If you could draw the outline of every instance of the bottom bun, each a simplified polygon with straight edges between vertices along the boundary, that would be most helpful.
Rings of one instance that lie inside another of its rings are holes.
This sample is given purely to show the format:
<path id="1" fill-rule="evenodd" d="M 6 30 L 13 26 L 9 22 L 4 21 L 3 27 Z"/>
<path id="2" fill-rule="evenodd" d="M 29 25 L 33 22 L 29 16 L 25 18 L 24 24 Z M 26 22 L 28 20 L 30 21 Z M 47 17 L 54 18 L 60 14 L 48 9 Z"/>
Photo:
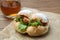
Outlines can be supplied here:
<path id="1" fill-rule="evenodd" d="M 26 33 L 30 36 L 39 36 L 43 35 L 47 33 L 49 29 L 49 25 L 45 26 L 38 26 L 38 28 L 31 26 L 28 27 L 25 32 L 22 32 L 18 31 L 18 26 L 19 22 L 14 22 L 15 29 L 20 33 L 25 34 Z"/>
<path id="2" fill-rule="evenodd" d="M 29 36 L 39 36 L 43 35 L 47 33 L 49 29 L 47 25 L 46 27 L 42 27 L 38 28 L 34 27 L 29 27 L 27 28 L 27 32 Z"/>

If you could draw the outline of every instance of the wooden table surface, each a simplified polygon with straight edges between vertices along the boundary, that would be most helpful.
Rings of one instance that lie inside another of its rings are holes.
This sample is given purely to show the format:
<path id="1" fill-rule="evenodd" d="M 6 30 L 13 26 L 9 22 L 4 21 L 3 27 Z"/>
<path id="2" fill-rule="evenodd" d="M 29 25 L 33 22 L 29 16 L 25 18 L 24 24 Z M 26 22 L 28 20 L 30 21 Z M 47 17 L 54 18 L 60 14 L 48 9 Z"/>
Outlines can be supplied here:
<path id="1" fill-rule="evenodd" d="M 43 11 L 53 12 L 59 14 L 60 14 L 60 0 L 21 0 L 21 3 L 22 7 L 28 7 L 37 9 Z M 1 12 L 0 13 L 0 30 L 1 30 L 7 26 L 12 20 L 8 19 L 5 18 Z M 1 11 L 1 10 L 0 9 L 0 11 Z"/>

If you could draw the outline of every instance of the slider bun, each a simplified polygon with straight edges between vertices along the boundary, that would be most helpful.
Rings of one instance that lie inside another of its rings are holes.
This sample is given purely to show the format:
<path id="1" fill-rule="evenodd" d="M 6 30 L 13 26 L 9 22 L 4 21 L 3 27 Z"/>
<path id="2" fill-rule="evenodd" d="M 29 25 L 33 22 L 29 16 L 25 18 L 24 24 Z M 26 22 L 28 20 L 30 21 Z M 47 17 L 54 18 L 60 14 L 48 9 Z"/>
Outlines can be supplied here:
<path id="1" fill-rule="evenodd" d="M 32 11 L 30 10 L 22 10 L 16 15 L 23 15 L 29 17 L 30 15 L 31 13 L 32 15 Z"/>
<path id="2" fill-rule="evenodd" d="M 14 25 L 15 25 L 15 29 L 20 33 L 25 34 L 26 33 L 30 36 L 40 36 L 46 34 L 48 31 L 49 26 L 48 25 L 44 27 L 45 26 L 38 26 L 37 28 L 32 26 L 30 26 L 25 30 L 27 31 L 23 32 L 18 31 L 18 26 L 19 22 L 15 22 Z"/>
<path id="3" fill-rule="evenodd" d="M 27 32 L 29 36 L 40 36 L 46 34 L 48 31 L 48 24 L 47 26 L 43 27 L 45 26 L 38 26 L 37 28 L 32 26 L 28 27 L 26 32 Z"/>
<path id="4" fill-rule="evenodd" d="M 32 14 L 30 17 L 30 19 L 42 19 L 43 22 L 48 22 L 47 16 L 41 13 L 34 13 L 36 14 Z"/>

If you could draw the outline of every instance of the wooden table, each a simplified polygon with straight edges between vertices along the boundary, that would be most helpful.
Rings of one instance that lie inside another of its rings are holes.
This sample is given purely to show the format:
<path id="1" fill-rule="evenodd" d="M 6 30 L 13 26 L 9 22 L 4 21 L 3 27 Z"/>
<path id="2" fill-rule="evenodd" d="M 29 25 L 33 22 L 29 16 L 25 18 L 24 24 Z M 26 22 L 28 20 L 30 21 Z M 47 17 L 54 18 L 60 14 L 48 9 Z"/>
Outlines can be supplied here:
<path id="1" fill-rule="evenodd" d="M 54 12 L 60 14 L 60 0 L 21 0 L 21 3 L 22 7 L 28 7 L 37 9 L 43 11 Z M 1 12 L 0 13 L 0 30 L 1 30 L 7 26 L 12 20 L 8 19 L 5 18 Z M 1 11 L 1 10 L 0 9 L 0 11 Z"/>

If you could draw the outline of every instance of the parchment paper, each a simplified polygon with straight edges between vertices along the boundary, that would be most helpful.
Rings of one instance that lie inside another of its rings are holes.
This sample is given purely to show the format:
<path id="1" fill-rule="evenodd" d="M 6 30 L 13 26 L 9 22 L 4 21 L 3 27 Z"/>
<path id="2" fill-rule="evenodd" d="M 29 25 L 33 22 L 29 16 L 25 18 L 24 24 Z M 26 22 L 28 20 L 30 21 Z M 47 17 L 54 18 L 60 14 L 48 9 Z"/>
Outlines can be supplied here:
<path id="1" fill-rule="evenodd" d="M 39 37 L 32 37 L 25 35 L 19 34 L 19 33 L 15 31 L 14 26 L 13 22 L 14 24 L 14 21 L 13 21 L 4 29 L 0 32 L 0 40 L 60 40 L 60 14 L 57 14 L 49 12 L 39 11 L 35 9 L 27 8 L 22 8 L 22 10 L 28 9 L 31 10 L 36 13 L 37 12 L 43 13 L 43 14 L 47 15 L 47 16 L 49 20 L 49 23 L 50 27 L 49 25 L 50 29 L 49 31 L 46 35 Z"/>

